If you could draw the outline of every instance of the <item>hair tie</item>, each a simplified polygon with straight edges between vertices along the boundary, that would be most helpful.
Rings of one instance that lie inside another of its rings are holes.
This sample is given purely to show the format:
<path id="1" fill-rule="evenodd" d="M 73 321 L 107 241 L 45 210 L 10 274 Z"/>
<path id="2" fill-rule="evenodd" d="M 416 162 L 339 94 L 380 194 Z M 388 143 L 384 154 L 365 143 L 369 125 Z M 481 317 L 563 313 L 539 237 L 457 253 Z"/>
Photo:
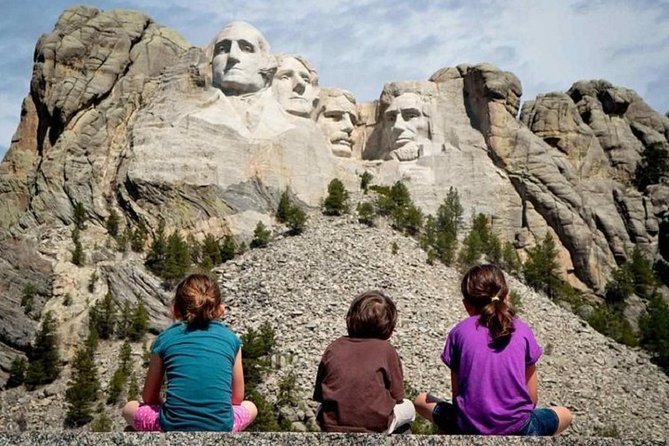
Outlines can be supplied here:
<path id="1" fill-rule="evenodd" d="M 500 299 L 497 294 L 495 295 L 491 298 L 491 302 L 500 301 Z"/>

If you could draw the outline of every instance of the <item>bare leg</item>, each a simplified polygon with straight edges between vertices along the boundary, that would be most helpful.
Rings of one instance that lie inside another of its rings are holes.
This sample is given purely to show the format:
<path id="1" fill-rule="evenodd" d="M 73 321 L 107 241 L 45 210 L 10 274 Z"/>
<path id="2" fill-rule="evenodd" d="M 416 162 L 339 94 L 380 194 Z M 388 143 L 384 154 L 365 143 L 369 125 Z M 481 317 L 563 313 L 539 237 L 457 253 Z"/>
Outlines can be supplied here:
<path id="1" fill-rule="evenodd" d="M 126 422 L 128 426 L 134 426 L 134 416 L 139 407 L 139 401 L 129 401 L 122 410 L 122 415 Z"/>
<path id="2" fill-rule="evenodd" d="M 556 435 L 562 432 L 569 427 L 573 419 L 573 415 L 570 410 L 565 407 L 557 406 L 559 407 L 550 407 L 558 416 L 559 422 L 558 428 L 555 434 Z"/>
<path id="3" fill-rule="evenodd" d="M 437 402 L 428 402 L 427 399 L 428 394 L 429 393 L 425 392 L 418 395 L 414 401 L 414 406 L 419 415 L 433 423 L 432 414 Z"/>

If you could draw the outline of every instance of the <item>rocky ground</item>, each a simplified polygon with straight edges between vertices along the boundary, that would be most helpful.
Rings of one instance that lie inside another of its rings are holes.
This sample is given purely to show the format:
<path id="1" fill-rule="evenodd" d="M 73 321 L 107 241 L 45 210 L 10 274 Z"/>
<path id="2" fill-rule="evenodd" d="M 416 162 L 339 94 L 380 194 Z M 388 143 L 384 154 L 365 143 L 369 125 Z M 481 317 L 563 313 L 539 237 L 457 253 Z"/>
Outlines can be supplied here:
<path id="1" fill-rule="evenodd" d="M 305 233 L 295 237 L 279 237 L 266 248 L 252 250 L 217 269 L 228 311 L 224 320 L 239 334 L 268 320 L 276 329 L 278 349 L 274 376 L 269 379 L 266 392 L 270 400 L 274 397 L 278 380 L 291 370 L 298 376 L 297 385 L 303 404 L 292 414 L 301 420 L 295 427 L 308 427 L 311 423 L 313 405 L 309 400 L 320 355 L 328 343 L 345 332 L 344 317 L 350 301 L 357 293 L 370 289 L 382 289 L 396 300 L 400 316 L 398 327 L 391 340 L 401 355 L 406 379 L 415 389 L 432 391 L 449 396 L 449 370 L 439 362 L 439 355 L 450 326 L 465 316 L 459 292 L 460 271 L 439 264 L 427 265 L 425 254 L 414 239 L 405 237 L 383 224 L 371 229 L 356 222 L 353 217 L 327 217 L 311 213 Z M 521 295 L 520 316 L 532 326 L 545 352 L 538 365 L 540 405 L 565 405 L 574 411 L 576 418 L 567 436 L 609 435 L 630 438 L 663 439 L 669 437 L 669 378 L 650 362 L 647 353 L 620 345 L 601 335 L 572 313 L 529 289 L 514 278 L 510 278 L 511 287 Z M 7 430 L 18 430 L 17 420 L 23 411 L 28 430 L 61 430 L 65 408 L 64 393 L 68 377 L 67 371 L 57 382 L 32 392 L 19 388 L 0 393 L 0 423 Z M 102 386 L 106 386 L 116 366 L 119 343 L 102 343 L 98 355 Z M 116 430 L 123 426 L 117 408 L 107 406 Z M 137 369 L 141 375 L 142 346 L 138 343 L 134 347 Z M 393 254 L 393 244 L 397 245 L 397 252 Z"/>

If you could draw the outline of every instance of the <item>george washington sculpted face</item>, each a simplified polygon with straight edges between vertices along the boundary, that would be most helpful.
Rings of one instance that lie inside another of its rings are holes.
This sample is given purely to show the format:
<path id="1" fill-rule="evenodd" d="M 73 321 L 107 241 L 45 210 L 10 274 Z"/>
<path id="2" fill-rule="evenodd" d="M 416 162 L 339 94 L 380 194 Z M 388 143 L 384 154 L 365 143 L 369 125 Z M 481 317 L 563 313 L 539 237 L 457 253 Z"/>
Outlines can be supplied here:
<path id="1" fill-rule="evenodd" d="M 265 89 L 269 86 L 276 64 L 270 52 L 269 44 L 258 30 L 246 22 L 233 22 L 224 28 L 216 37 L 213 43 L 212 66 L 212 82 L 214 86 L 220 89 L 227 95 L 241 95 L 258 92 Z"/>

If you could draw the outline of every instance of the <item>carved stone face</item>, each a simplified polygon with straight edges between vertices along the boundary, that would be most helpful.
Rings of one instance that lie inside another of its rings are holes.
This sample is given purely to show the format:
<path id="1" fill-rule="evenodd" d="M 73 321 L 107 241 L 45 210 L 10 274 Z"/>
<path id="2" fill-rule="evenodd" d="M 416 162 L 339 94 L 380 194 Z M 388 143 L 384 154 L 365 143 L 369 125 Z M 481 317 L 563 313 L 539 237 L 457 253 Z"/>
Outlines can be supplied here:
<path id="1" fill-rule="evenodd" d="M 318 92 L 318 88 L 313 83 L 314 77 L 308 69 L 301 61 L 294 57 L 289 56 L 282 59 L 280 62 L 272 84 L 273 91 L 280 105 L 289 113 L 303 117 L 309 117 L 314 108 Z"/>
<path id="2" fill-rule="evenodd" d="M 385 119 L 390 125 L 390 132 L 391 150 L 396 150 L 401 148 L 408 144 L 418 144 L 429 140 L 429 122 L 428 118 L 423 111 L 423 102 L 418 94 L 412 93 L 404 93 L 394 98 L 385 112 Z"/>
<path id="3" fill-rule="evenodd" d="M 266 67 L 269 56 L 268 45 L 264 38 L 257 29 L 243 22 L 233 22 L 222 30 L 215 39 L 213 51 L 212 68 L 212 82 L 214 86 L 220 88 L 225 94 L 236 95 L 257 92 L 267 87 L 268 81 L 261 71 Z"/>
<path id="4" fill-rule="evenodd" d="M 357 114 L 355 105 L 351 102 L 342 94 L 338 96 L 330 97 L 325 98 L 317 119 L 317 123 L 328 139 L 331 146 L 332 151 L 336 156 L 347 157 L 351 156 L 353 141 L 351 136 L 357 121 Z"/>

